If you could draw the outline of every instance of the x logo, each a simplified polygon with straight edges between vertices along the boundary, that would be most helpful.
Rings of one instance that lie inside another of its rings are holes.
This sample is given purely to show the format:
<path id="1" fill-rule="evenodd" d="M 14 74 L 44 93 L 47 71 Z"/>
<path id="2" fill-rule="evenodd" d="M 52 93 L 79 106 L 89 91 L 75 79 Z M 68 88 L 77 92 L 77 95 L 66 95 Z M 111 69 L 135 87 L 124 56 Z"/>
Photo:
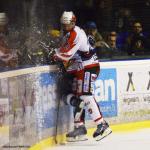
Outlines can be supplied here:
<path id="1" fill-rule="evenodd" d="M 150 88 L 150 79 L 147 87 L 147 90 L 149 90 Z M 150 77 L 150 73 L 149 71 L 149 75 Z"/>
<path id="2" fill-rule="evenodd" d="M 135 89 L 132 79 L 133 72 L 128 72 L 129 79 L 126 91 L 129 91 L 130 84 L 131 86 L 133 91 L 135 91 Z"/>

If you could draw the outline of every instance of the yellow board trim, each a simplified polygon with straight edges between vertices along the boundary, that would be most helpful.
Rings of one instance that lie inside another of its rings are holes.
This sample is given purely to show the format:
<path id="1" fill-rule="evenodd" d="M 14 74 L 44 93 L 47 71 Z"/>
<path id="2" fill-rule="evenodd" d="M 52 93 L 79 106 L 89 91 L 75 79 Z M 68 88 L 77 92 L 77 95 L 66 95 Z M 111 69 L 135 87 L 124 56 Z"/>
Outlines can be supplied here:
<path id="1" fill-rule="evenodd" d="M 110 126 L 113 132 L 119 132 L 124 133 L 129 132 L 133 131 L 132 132 L 137 130 L 146 128 L 150 128 L 150 120 L 148 120 L 146 121 L 136 122 L 123 124 L 113 125 Z M 54 137 L 49 137 L 51 138 L 45 139 L 34 145 L 30 148 L 28 149 L 31 150 L 45 150 L 51 147 L 56 145 Z M 63 144 L 66 140 L 65 134 L 61 135 L 58 135 L 57 138 L 57 142 L 61 144 L 61 143 Z M 92 136 L 92 135 L 95 130 L 95 128 L 90 128 L 92 129 L 88 129 L 88 136 Z"/>
<path id="2" fill-rule="evenodd" d="M 9 126 L 0 126 L 0 134 L 9 134 Z"/>
<path id="3" fill-rule="evenodd" d="M 51 137 L 47 139 L 45 139 L 43 140 L 29 148 L 28 150 L 46 150 L 46 149 L 56 145 L 55 140 L 56 140 L 55 137 Z M 64 143 L 66 141 L 66 137 L 64 133 L 63 135 L 58 135 L 57 137 L 57 141 L 60 145 L 60 143 Z"/>

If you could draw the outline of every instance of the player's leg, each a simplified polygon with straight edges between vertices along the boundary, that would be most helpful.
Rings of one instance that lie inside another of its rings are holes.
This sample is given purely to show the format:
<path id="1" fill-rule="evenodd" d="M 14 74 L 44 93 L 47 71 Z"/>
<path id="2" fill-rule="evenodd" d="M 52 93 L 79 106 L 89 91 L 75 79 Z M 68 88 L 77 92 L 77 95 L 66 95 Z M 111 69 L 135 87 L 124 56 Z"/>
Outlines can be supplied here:
<path id="1" fill-rule="evenodd" d="M 69 104 L 74 107 L 74 130 L 70 132 L 66 135 L 67 139 L 67 141 L 82 141 L 87 140 L 86 133 L 87 135 L 87 131 L 85 125 L 85 114 L 84 105 L 85 105 L 84 101 L 79 98 L 79 94 L 80 96 L 82 93 L 82 80 L 84 76 L 84 72 L 83 70 L 78 72 L 75 75 L 75 77 L 73 81 L 74 81 L 73 84 L 73 93 L 75 94 L 68 94 L 66 98 L 63 99 L 66 99 L 66 103 Z"/>
<path id="2" fill-rule="evenodd" d="M 96 123 L 97 127 L 96 131 L 93 134 L 93 138 L 98 141 L 110 134 L 112 132 L 111 129 L 110 129 L 108 124 L 104 119 L 101 112 L 100 111 L 99 107 L 97 103 L 92 95 L 84 95 L 80 97 L 85 103 L 87 107 L 88 111 L 91 116 L 92 120 Z"/>
<path id="3" fill-rule="evenodd" d="M 63 99 L 65 99 L 65 103 L 66 103 L 74 107 L 74 127 L 73 131 L 69 132 L 66 136 L 67 141 L 70 142 L 79 141 L 83 141 L 87 140 L 86 133 L 87 135 L 87 131 L 85 127 L 85 117 L 84 102 L 73 94 L 68 94 L 66 98 Z"/>
<path id="4" fill-rule="evenodd" d="M 66 136 L 66 138 L 68 142 L 83 141 L 87 140 L 87 135 L 86 137 L 87 131 L 85 125 L 84 118 L 85 120 L 85 111 L 83 108 L 82 114 L 81 112 L 80 119 L 78 121 L 74 121 L 74 127 L 73 131 L 69 132 Z M 74 115 L 76 115 L 76 112 L 79 110 L 75 110 L 78 108 L 75 108 L 74 113 Z M 73 116 L 75 117 L 77 116 Z"/>
<path id="5" fill-rule="evenodd" d="M 84 101 L 84 102 L 88 109 L 89 114 L 90 112 L 91 117 L 96 124 L 97 126 L 97 128 L 93 135 L 93 137 L 97 140 L 99 140 L 105 137 L 111 133 L 112 132 L 111 129 L 110 129 L 108 124 L 104 119 L 100 110 L 100 108 L 96 101 L 94 97 L 93 91 L 94 89 L 93 84 L 94 86 L 94 81 L 95 81 L 98 75 L 99 69 L 100 68 L 96 67 L 94 68 L 93 68 L 85 70 L 84 82 L 83 89 L 83 94 L 85 94 L 79 97 Z"/>

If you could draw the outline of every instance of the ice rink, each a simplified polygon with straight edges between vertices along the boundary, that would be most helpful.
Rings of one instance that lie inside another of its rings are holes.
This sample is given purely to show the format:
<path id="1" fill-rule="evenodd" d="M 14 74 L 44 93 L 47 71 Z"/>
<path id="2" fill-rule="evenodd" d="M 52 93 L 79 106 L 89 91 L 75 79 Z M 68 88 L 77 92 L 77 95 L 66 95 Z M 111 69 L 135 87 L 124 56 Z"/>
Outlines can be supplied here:
<path id="1" fill-rule="evenodd" d="M 150 150 L 150 128 L 146 129 L 141 129 L 136 131 L 124 132 L 115 132 L 110 135 L 102 140 L 98 142 L 93 139 L 89 137 L 89 141 L 79 142 L 68 143 L 64 145 L 60 145 L 52 148 L 46 149 L 47 150 L 84 150 Z"/>

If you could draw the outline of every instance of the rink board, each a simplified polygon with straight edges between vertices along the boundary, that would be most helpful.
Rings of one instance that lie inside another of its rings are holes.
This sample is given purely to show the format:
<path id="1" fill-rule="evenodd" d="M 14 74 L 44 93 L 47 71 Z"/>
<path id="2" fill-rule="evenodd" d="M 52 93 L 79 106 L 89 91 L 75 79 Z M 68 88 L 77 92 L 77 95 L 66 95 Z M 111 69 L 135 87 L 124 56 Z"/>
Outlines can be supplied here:
<path id="1" fill-rule="evenodd" d="M 2 127 L 0 127 L 1 131 L 3 126 L 3 132 L 0 133 L 6 136 L 6 140 L 2 142 L 5 144 L 8 142 L 13 146 L 14 143 L 18 143 L 26 149 L 30 146 L 36 143 L 45 139 L 46 143 L 50 144 L 47 138 L 51 136 L 54 141 L 54 138 L 53 137 L 56 133 L 56 124 L 58 124 L 58 129 L 57 134 L 62 134 L 69 130 L 72 126 L 72 109 L 69 108 L 61 102 L 60 107 L 59 120 L 56 120 L 56 115 L 58 103 L 57 94 L 57 88 L 56 84 L 57 70 L 56 66 L 43 66 L 39 67 L 36 67 L 0 73 L 0 99 L 4 98 L 8 100 L 9 106 L 6 107 L 5 112 L 4 121 Z M 127 61 L 105 62 L 100 62 L 101 68 L 101 72 L 97 79 L 95 83 L 94 93 L 95 97 L 99 104 L 104 117 L 110 121 L 110 123 L 115 124 L 128 122 L 142 120 L 149 120 L 150 116 L 150 60 L 139 60 L 135 61 Z M 59 141 L 65 140 L 65 137 L 60 136 Z M 0 106 L 4 105 L 4 102 L 1 100 Z M 4 129 L 5 126 L 9 126 L 9 130 Z M 90 116 L 86 116 L 87 119 L 90 120 Z M 7 110 L 9 107 L 9 115 Z M 55 144 L 53 140 L 51 144 Z"/>

